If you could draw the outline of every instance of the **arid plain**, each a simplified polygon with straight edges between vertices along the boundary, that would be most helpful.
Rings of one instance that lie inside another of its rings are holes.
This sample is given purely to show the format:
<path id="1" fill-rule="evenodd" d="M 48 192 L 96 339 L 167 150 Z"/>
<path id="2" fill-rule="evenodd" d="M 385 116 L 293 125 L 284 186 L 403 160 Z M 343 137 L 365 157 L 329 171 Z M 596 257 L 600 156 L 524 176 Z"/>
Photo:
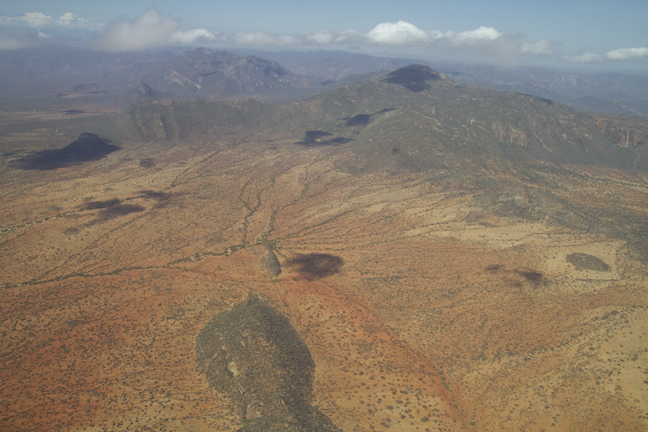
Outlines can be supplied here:
<path id="1" fill-rule="evenodd" d="M 238 430 L 255 418 L 253 407 L 240 405 L 229 395 L 213 390 L 196 360 L 196 337 L 215 317 L 255 294 L 285 316 L 309 349 L 315 365 L 311 402 L 341 430 L 549 431 L 648 430 L 648 262 L 630 236 L 599 227 L 611 213 L 598 212 L 612 207 L 633 220 L 648 220 L 648 174 L 608 167 L 528 161 L 523 170 L 489 171 L 491 182 L 472 182 L 442 170 L 380 170 L 342 144 L 309 146 L 280 134 L 239 133 L 189 136 L 180 141 L 122 141 L 119 149 L 98 160 L 51 169 L 21 169 L 17 164 L 24 148 L 64 147 L 79 134 L 67 115 L 31 112 L 5 114 L 4 124 L 25 124 L 4 134 L 0 197 L 1 254 L 0 293 L 0 430 Z M 93 122 L 92 107 L 76 102 L 86 113 L 73 114 Z M 486 168 L 477 164 L 463 169 L 477 176 Z M 541 200 L 549 192 L 563 206 Z M 42 120 L 41 128 L 26 127 Z"/>

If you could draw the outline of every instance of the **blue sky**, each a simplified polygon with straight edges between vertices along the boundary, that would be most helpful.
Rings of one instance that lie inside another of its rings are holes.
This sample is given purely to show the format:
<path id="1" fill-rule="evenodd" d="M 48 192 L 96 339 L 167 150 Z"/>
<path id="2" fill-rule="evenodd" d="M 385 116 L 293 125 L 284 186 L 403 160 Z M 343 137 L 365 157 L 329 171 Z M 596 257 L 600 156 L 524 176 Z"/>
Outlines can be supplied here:
<path id="1" fill-rule="evenodd" d="M 331 0 L 327 1 L 293 0 L 180 1 L 160 0 L 154 3 L 139 0 L 99 2 L 72 0 L 2 0 L 0 4 L 0 49 L 16 49 L 45 44 L 66 43 L 113 51 L 152 50 L 172 45 L 281 49 L 340 49 L 350 51 L 426 57 L 469 58 L 505 64 L 568 65 L 648 70 L 648 1 L 550 0 L 531 2 L 505 0 L 493 1 L 461 0 L 450 1 L 414 0 L 399 3 L 376 0 Z"/>

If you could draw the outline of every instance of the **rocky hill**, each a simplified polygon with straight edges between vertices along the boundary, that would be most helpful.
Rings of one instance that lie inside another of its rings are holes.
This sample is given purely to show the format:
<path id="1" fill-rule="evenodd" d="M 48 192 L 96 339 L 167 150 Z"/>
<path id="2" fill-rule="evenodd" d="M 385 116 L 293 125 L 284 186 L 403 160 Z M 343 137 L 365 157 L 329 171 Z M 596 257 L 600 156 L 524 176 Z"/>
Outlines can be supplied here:
<path id="1" fill-rule="evenodd" d="M 308 348 L 295 331 L 288 320 L 255 295 L 251 295 L 246 301 L 217 317 L 198 335 L 196 347 L 198 364 L 211 384 L 219 391 L 227 394 L 238 403 L 240 415 L 248 423 L 240 431 L 337 431 L 329 419 L 310 405 L 315 366 Z"/>
<path id="2" fill-rule="evenodd" d="M 209 99 L 220 99 L 236 97 L 251 97 L 259 99 L 270 99 L 277 97 L 294 98 L 296 94 L 304 96 L 315 93 L 324 89 L 323 85 L 313 79 L 293 73 L 273 61 L 251 56 L 245 57 L 222 51 L 215 51 L 202 48 L 182 53 L 170 62 L 154 70 L 143 77 L 143 81 L 158 91 L 180 99 L 198 98 Z"/>

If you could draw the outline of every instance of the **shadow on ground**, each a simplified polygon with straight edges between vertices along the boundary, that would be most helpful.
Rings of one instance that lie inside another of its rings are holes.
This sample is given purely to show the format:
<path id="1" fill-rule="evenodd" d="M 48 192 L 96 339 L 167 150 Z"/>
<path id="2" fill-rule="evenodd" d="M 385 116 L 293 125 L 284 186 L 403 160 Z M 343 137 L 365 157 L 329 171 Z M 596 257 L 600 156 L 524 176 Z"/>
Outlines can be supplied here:
<path id="1" fill-rule="evenodd" d="M 300 254 L 290 260 L 289 265 L 295 267 L 297 272 L 302 276 L 312 280 L 319 279 L 333 275 L 339 272 L 344 263 L 343 259 L 341 257 L 328 254 Z"/>
<path id="2" fill-rule="evenodd" d="M 81 164 L 87 162 L 100 160 L 109 154 L 120 149 L 120 147 L 114 145 L 108 140 L 91 133 L 82 133 L 77 139 L 62 149 L 48 149 L 35 152 L 23 157 L 12 163 L 13 166 L 25 170 L 52 170 Z"/>

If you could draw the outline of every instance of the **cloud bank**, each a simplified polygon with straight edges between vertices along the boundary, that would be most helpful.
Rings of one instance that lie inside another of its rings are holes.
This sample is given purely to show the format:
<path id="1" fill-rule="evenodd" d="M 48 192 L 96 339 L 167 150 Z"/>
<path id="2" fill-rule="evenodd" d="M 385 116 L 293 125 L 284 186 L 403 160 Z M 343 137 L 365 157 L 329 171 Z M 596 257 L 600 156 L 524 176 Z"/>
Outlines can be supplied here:
<path id="1" fill-rule="evenodd" d="M 100 37 L 95 41 L 95 47 L 101 49 L 109 51 L 127 51 L 144 50 L 150 48 L 167 45 L 171 40 L 171 35 L 175 33 L 179 27 L 179 21 L 170 16 L 162 16 L 156 9 L 152 8 L 145 12 L 139 17 L 132 20 L 128 20 L 124 19 L 111 23 Z"/>
<path id="2" fill-rule="evenodd" d="M 600 63 L 612 61 L 625 61 L 648 60 L 648 47 L 635 47 L 633 48 L 620 48 L 609 51 L 604 54 L 600 54 L 591 52 L 588 52 L 576 55 L 567 55 L 562 58 L 565 60 L 576 63 Z"/>
<path id="3" fill-rule="evenodd" d="M 342 45 L 359 46 L 424 47 L 429 54 L 452 56 L 470 56 L 502 60 L 511 60 L 519 58 L 561 56 L 562 60 L 579 63 L 594 63 L 648 60 L 648 47 L 621 48 L 603 53 L 587 52 L 576 54 L 566 54 L 561 42 L 544 39 L 529 41 L 524 34 L 505 34 L 491 27 L 482 26 L 474 30 L 459 32 L 448 31 L 442 32 L 436 30 L 424 31 L 407 21 L 381 23 L 366 33 L 355 30 L 349 30 L 337 33 L 325 29 L 309 34 L 277 35 L 260 32 L 215 35 L 214 41 L 235 45 L 258 46 L 315 46 L 319 45 L 338 46 Z"/>
<path id="4" fill-rule="evenodd" d="M 172 43 L 189 44 L 203 42 L 210 42 L 216 40 L 216 36 L 212 33 L 204 29 L 195 29 L 190 31 L 184 32 L 177 31 L 173 33 L 170 37 Z"/>
<path id="5" fill-rule="evenodd" d="M 0 16 L 0 26 L 7 27 L 26 27 L 36 29 L 48 28 L 69 29 L 98 30 L 104 27 L 104 24 L 98 23 L 94 23 L 86 19 L 77 16 L 69 12 L 67 12 L 57 19 L 40 12 L 33 12 L 11 17 L 5 16 Z"/>
<path id="6" fill-rule="evenodd" d="M 235 45 L 258 46 L 311 46 L 324 45 L 412 47 L 424 48 L 431 53 L 449 55 L 470 55 L 483 57 L 506 58 L 514 56 L 544 56 L 554 54 L 555 41 L 543 40 L 528 42 L 524 35 L 510 35 L 502 33 L 491 27 L 482 26 L 474 30 L 455 32 L 425 31 L 408 22 L 400 21 L 395 23 L 389 22 L 379 24 L 366 33 L 355 30 L 349 30 L 337 33 L 326 30 L 322 30 L 308 34 L 276 35 L 260 32 L 229 34 L 220 34 L 215 38 L 220 42 Z"/>
<path id="7" fill-rule="evenodd" d="M 396 23 L 381 23 L 364 35 L 371 43 L 378 44 L 404 46 L 423 45 L 428 44 L 432 41 L 432 37 L 428 33 L 405 21 L 399 21 Z"/>
<path id="8" fill-rule="evenodd" d="M 509 62 L 521 59 L 544 58 L 560 58 L 564 61 L 576 63 L 626 62 L 648 60 L 648 47 L 620 48 L 603 53 L 589 52 L 572 53 L 563 49 L 562 43 L 546 39 L 530 40 L 522 33 L 515 34 L 503 33 L 492 27 L 482 26 L 476 29 L 458 32 L 452 31 L 424 30 L 406 21 L 384 22 L 365 32 L 352 29 L 339 32 L 322 29 L 306 34 L 270 34 L 265 32 L 215 33 L 203 28 L 186 31 L 180 31 L 180 21 L 172 16 L 160 14 L 153 6 L 134 20 L 122 19 L 107 25 L 94 23 L 68 12 L 57 18 L 36 11 L 17 16 L 0 16 L 0 49 L 16 49 L 37 46 L 48 40 L 52 34 L 60 34 L 63 30 L 94 32 L 105 30 L 91 44 L 93 48 L 110 51 L 132 51 L 152 49 L 172 45 L 224 45 L 262 47 L 286 47 L 295 46 L 337 49 L 366 47 L 415 48 L 434 55 L 478 57 Z"/>
<path id="9" fill-rule="evenodd" d="M 99 38 L 94 43 L 95 48 L 110 51 L 132 51 L 143 50 L 165 46 L 171 44 L 186 44 L 206 42 L 212 42 L 216 40 L 216 35 L 204 29 L 196 29 L 185 32 L 178 31 L 180 21 L 170 15 L 163 16 L 154 8 L 150 8 L 139 17 L 132 20 L 123 19 L 110 24 Z"/>
<path id="10" fill-rule="evenodd" d="M 648 48 L 644 47 L 639 48 L 621 48 L 610 51 L 605 54 L 608 59 L 620 61 L 629 60 L 644 59 L 648 58 Z"/>

